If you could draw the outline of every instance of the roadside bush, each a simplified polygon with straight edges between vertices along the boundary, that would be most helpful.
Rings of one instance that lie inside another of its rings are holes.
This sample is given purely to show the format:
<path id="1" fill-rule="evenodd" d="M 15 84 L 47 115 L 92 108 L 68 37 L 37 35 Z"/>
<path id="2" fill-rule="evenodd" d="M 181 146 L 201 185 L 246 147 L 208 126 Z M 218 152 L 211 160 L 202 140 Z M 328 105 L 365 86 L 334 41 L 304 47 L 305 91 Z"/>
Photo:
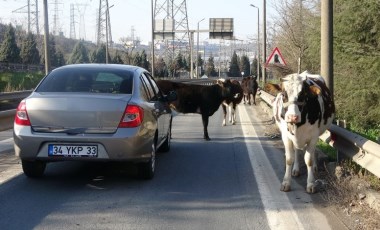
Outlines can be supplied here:
<path id="1" fill-rule="evenodd" d="M 7 72 L 5 73 L 0 73 L 0 88 L 1 92 L 10 92 L 14 91 L 31 90 L 35 88 L 40 81 L 44 76 L 44 74 L 42 73 L 13 73 Z"/>

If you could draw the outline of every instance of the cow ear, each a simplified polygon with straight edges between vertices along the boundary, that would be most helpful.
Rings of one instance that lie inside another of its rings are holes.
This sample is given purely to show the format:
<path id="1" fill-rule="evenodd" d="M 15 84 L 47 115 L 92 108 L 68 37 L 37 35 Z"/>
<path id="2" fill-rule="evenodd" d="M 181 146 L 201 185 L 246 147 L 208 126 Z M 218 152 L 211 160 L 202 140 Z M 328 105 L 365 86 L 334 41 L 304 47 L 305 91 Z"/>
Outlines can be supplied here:
<path id="1" fill-rule="evenodd" d="M 277 84 L 267 83 L 265 86 L 265 91 L 272 93 L 272 94 L 276 94 L 282 90 L 281 87 Z"/>
<path id="2" fill-rule="evenodd" d="M 316 96 L 320 94 L 321 93 L 321 89 L 318 87 L 313 85 L 309 87 L 309 90 L 311 94 Z"/>

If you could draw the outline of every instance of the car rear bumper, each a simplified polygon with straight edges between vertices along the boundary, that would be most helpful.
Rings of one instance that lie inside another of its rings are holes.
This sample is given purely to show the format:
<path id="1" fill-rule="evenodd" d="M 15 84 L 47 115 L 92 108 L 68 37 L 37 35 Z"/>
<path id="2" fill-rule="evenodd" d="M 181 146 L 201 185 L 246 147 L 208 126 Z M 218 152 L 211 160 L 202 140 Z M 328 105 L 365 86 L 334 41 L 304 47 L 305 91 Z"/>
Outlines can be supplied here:
<path id="1" fill-rule="evenodd" d="M 15 125 L 14 128 L 14 145 L 15 153 L 20 159 L 27 160 L 60 161 L 143 161 L 150 158 L 152 150 L 152 145 L 154 138 L 154 132 L 142 132 L 140 128 L 130 128 L 126 129 L 120 128 L 113 134 L 86 134 L 70 135 L 63 133 L 37 133 L 32 131 L 30 127 Z M 80 157 L 48 156 L 48 144 L 89 145 L 97 145 L 98 153 L 96 157 Z"/>

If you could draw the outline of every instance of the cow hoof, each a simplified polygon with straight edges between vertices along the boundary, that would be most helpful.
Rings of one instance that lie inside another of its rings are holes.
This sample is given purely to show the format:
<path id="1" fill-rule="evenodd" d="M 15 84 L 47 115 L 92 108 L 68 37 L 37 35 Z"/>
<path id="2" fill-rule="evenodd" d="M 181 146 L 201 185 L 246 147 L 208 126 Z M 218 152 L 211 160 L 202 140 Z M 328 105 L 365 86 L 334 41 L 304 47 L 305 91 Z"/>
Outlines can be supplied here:
<path id="1" fill-rule="evenodd" d="M 287 192 L 291 190 L 290 184 L 288 184 L 284 182 L 283 182 L 281 186 L 281 189 L 280 190 L 284 192 Z"/>
<path id="2" fill-rule="evenodd" d="M 295 177 L 296 177 L 300 176 L 300 172 L 297 170 L 293 170 L 292 172 L 292 176 Z"/>
<path id="3" fill-rule="evenodd" d="M 306 192 L 310 194 L 312 194 L 316 192 L 316 188 L 314 184 L 315 183 L 311 183 L 307 185 Z"/>
<path id="4" fill-rule="evenodd" d="M 208 141 L 212 140 L 208 137 L 205 137 L 203 138 L 207 141 Z"/>

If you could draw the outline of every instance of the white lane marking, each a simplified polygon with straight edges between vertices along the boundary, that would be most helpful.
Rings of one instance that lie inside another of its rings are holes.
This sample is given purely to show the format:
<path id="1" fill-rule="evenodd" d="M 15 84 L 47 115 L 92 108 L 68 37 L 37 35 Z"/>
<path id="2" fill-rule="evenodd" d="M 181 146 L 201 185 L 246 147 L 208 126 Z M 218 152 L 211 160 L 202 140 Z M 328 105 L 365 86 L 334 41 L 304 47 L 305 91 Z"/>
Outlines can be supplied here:
<path id="1" fill-rule="evenodd" d="M 280 191 L 280 182 L 277 177 L 267 158 L 259 140 L 257 138 L 257 134 L 250 120 L 247 112 L 245 106 L 238 106 L 239 112 L 239 116 L 244 137 L 255 178 L 257 182 L 260 195 L 268 222 L 269 227 L 272 229 L 305 229 L 293 208 L 288 197 L 284 193 Z M 253 137 L 252 140 L 248 138 Z"/>
<path id="2" fill-rule="evenodd" d="M 13 148 L 13 138 L 10 138 L 0 141 L 0 152 L 9 150 Z"/>

